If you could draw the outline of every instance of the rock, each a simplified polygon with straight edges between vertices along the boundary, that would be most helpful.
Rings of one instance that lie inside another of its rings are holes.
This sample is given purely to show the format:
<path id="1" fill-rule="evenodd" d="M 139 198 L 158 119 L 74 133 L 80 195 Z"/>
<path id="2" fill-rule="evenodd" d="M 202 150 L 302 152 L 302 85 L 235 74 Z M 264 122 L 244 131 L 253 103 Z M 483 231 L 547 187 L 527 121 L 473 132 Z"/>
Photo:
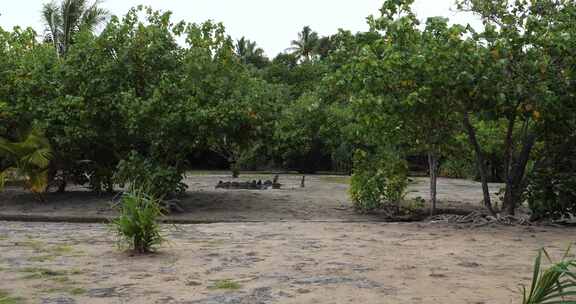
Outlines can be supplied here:
<path id="1" fill-rule="evenodd" d="M 343 277 L 314 277 L 310 278 L 302 279 L 294 281 L 294 284 L 305 285 L 323 285 L 338 284 L 354 282 L 355 280 L 351 278 Z"/>
<path id="2" fill-rule="evenodd" d="M 202 284 L 201 282 L 193 280 L 187 280 L 185 284 L 187 286 L 201 286 Z"/>
<path id="3" fill-rule="evenodd" d="M 162 204 L 166 210 L 170 213 L 184 213 L 185 211 L 181 204 L 180 200 L 179 200 L 173 199 L 175 200 L 163 201 Z"/>
<path id="4" fill-rule="evenodd" d="M 186 302 L 182 302 L 188 304 L 266 304 L 274 302 L 274 298 L 272 295 L 272 289 L 269 287 L 261 287 L 253 290 L 250 294 L 242 293 L 231 293 L 216 295 L 211 296 L 207 298 Z"/>
<path id="5" fill-rule="evenodd" d="M 39 303 L 44 304 L 76 304 L 77 302 L 73 298 L 65 297 L 53 297 L 51 298 L 42 298 L 41 302 Z"/>
<path id="6" fill-rule="evenodd" d="M 480 264 L 473 262 L 461 262 L 463 263 L 459 263 L 458 266 L 460 266 L 468 268 L 476 268 L 481 266 Z"/>
<path id="7" fill-rule="evenodd" d="M 101 298 L 103 298 L 116 297 L 120 295 L 117 291 L 115 287 L 110 287 L 112 288 L 99 288 L 89 289 L 86 294 L 90 297 Z"/>

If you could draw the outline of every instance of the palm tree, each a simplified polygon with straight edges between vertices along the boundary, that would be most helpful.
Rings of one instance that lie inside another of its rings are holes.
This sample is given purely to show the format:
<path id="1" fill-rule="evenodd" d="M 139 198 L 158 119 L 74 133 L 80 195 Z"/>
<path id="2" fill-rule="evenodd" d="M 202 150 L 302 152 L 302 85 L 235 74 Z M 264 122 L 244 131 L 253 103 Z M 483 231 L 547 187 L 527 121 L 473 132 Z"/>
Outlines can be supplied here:
<path id="1" fill-rule="evenodd" d="M 42 10 L 43 20 L 46 26 L 46 40 L 52 42 L 59 56 L 65 56 L 70 46 L 73 42 L 73 38 L 75 34 L 82 30 L 93 31 L 106 20 L 109 14 L 108 11 L 99 7 L 101 0 L 96 0 L 90 5 L 87 0 L 64 0 L 59 4 L 53 1 L 44 5 Z"/>
<path id="2" fill-rule="evenodd" d="M 291 51 L 298 59 L 306 61 L 310 60 L 315 54 L 319 39 L 319 37 L 317 33 L 311 30 L 310 26 L 305 26 L 302 31 L 298 35 L 298 39 L 291 42 L 292 47 L 287 50 Z"/>
<path id="3" fill-rule="evenodd" d="M 37 128 L 33 128 L 16 141 L 10 141 L 0 137 L 0 155 L 4 160 L 3 165 L 0 169 L 0 191 L 2 190 L 9 172 L 16 171 L 18 175 L 25 178 L 25 184 L 28 189 L 35 193 L 43 193 L 47 189 L 48 183 L 48 170 L 50 162 L 52 158 L 52 149 L 50 144 L 43 131 Z"/>
<path id="4" fill-rule="evenodd" d="M 257 67 L 260 68 L 268 62 L 268 59 L 265 57 L 263 49 L 258 47 L 256 43 L 243 37 L 236 42 L 235 50 L 237 55 L 240 59 L 242 63 L 247 64 L 252 64 Z"/>
<path id="5" fill-rule="evenodd" d="M 322 59 L 327 58 L 334 47 L 333 42 L 331 37 L 327 36 L 326 36 L 319 39 L 317 44 L 316 46 L 315 53 Z"/>

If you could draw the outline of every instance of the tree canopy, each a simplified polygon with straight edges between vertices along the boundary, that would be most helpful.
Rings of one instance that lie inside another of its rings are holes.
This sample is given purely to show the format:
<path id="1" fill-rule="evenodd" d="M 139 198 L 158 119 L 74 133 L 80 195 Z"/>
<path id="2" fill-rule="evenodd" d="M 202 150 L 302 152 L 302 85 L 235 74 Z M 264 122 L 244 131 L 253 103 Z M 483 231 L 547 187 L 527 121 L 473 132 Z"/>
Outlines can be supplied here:
<path id="1" fill-rule="evenodd" d="M 0 136 L 3 142 L 22 143 L 31 127 L 42 131 L 51 148 L 47 177 L 88 185 L 95 191 L 113 190 L 123 174 L 137 169 L 164 172 L 154 178 L 167 183 L 179 184 L 195 155 L 211 153 L 236 170 L 243 167 L 274 166 L 306 172 L 337 170 L 355 175 L 355 197 L 377 201 L 362 205 L 376 207 L 391 200 L 403 200 L 408 168 L 427 171 L 430 176 L 431 207 L 433 213 L 436 205 L 436 178 L 446 172 L 482 181 L 485 208 L 492 213 L 513 214 L 527 199 L 532 209 L 548 216 L 560 216 L 573 206 L 574 190 L 574 121 L 576 6 L 571 0 L 458 1 L 458 9 L 478 14 L 484 23 L 483 29 L 452 23 L 446 18 L 434 17 L 421 24 L 411 8 L 412 0 L 385 0 L 379 15 L 367 17 L 369 31 L 356 33 L 343 30 L 323 38 L 306 25 L 287 51 L 269 60 L 257 43 L 243 37 L 235 42 L 226 32 L 224 25 L 211 21 L 200 23 L 174 22 L 170 13 L 141 6 L 132 9 L 123 16 L 109 16 L 100 2 L 68 0 L 46 4 L 43 9 L 47 33 L 43 40 L 31 29 L 0 30 Z M 487 182 L 496 180 L 505 183 L 501 209 L 493 203 Z M 10 166 L 6 156 L 0 156 L 2 173 Z M 169 193 L 178 187 L 163 187 Z M 425 160 L 423 167 L 413 160 Z"/>

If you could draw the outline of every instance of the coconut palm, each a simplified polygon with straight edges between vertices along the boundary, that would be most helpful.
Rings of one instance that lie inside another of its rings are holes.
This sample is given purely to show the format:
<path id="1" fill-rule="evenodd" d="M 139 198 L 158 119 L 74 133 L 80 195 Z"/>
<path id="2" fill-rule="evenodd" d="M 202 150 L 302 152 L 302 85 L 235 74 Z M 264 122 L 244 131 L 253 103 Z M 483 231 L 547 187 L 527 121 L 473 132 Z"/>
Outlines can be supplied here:
<path id="1" fill-rule="evenodd" d="M 309 26 L 305 26 L 302 31 L 298 35 L 298 39 L 291 42 L 292 47 L 288 49 L 294 55 L 300 60 L 308 61 L 312 58 L 316 51 L 318 45 L 319 37 L 317 33 L 312 30 Z"/>
<path id="2" fill-rule="evenodd" d="M 256 43 L 243 37 L 236 42 L 235 50 L 237 55 L 240 59 L 242 63 L 247 64 L 252 64 L 259 68 L 263 67 L 269 60 L 264 56 L 264 50 L 258 47 Z"/>
<path id="3" fill-rule="evenodd" d="M 73 42 L 73 38 L 75 34 L 82 30 L 94 31 L 100 25 L 105 21 L 109 14 L 107 10 L 99 7 L 101 0 L 96 0 L 91 4 L 86 0 L 62 0 L 61 3 L 52 2 L 44 4 L 42 11 L 43 19 L 46 26 L 46 40 L 52 42 L 59 56 L 64 56 Z"/>
<path id="4" fill-rule="evenodd" d="M 543 249 L 539 252 L 535 262 L 533 273 L 532 282 L 530 289 L 523 287 L 523 304 L 553 304 L 557 303 L 570 304 L 576 304 L 576 271 L 576 260 L 569 258 L 571 246 L 566 251 L 561 261 L 554 263 L 547 251 Z M 546 269 L 541 268 L 543 254 L 552 265 Z"/>
<path id="5" fill-rule="evenodd" d="M 315 53 L 322 59 L 327 58 L 334 47 L 332 38 L 328 36 L 327 36 L 320 38 L 317 43 L 315 50 Z"/>
<path id="6" fill-rule="evenodd" d="M 24 178 L 26 187 L 34 193 L 43 193 L 46 189 L 48 185 L 48 170 L 50 162 L 52 158 L 52 149 L 48 139 L 45 136 L 43 131 L 37 128 L 33 128 L 21 138 L 15 141 L 11 141 L 0 137 L 0 157 L 4 159 L 3 166 L 0 170 L 0 190 L 2 190 L 9 172 L 15 171 L 17 175 Z"/>

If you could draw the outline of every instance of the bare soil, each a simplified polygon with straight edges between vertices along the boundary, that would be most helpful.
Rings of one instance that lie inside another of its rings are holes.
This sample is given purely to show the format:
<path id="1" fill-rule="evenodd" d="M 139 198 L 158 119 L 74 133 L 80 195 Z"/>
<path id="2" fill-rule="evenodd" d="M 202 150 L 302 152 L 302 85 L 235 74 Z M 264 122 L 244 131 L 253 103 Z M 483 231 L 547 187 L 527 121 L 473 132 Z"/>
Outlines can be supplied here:
<path id="1" fill-rule="evenodd" d="M 574 232 L 571 228 L 517 227 L 485 227 L 473 229 L 465 226 L 428 223 L 383 223 L 378 217 L 354 213 L 348 198 L 347 178 L 338 176 L 308 176 L 306 188 L 300 188 L 300 176 L 286 175 L 280 177 L 283 189 L 259 191 L 214 189 L 219 180 L 230 180 L 224 175 L 192 175 L 186 180 L 190 187 L 182 202 L 187 212 L 169 217 L 184 221 L 209 222 L 213 224 L 181 225 L 162 225 L 167 242 L 155 255 L 133 256 L 118 248 L 110 227 L 104 224 L 55 223 L 0 221 L 0 295 L 13 303 L 72 304 L 76 303 L 263 304 L 364 303 L 368 304 L 449 303 L 520 303 L 519 284 L 529 284 L 533 260 L 539 248 L 546 247 L 556 256 L 574 240 Z M 114 196 L 96 196 L 79 187 L 74 187 L 68 194 L 49 194 L 44 203 L 37 202 L 33 196 L 13 187 L 0 195 L 0 216 L 90 219 L 108 219 L 116 213 L 111 207 Z M 477 183 L 441 178 L 439 188 L 443 208 L 480 209 L 481 189 Z M 427 198 L 427 179 L 415 178 L 411 184 L 409 196 Z M 243 175 L 239 180 L 270 179 L 269 175 Z M 498 185 L 492 185 L 492 192 L 498 192 Z"/>
<path id="2" fill-rule="evenodd" d="M 218 181 L 233 181 L 226 173 L 205 175 L 191 175 L 186 179 L 189 189 L 181 199 L 181 204 L 185 212 L 171 215 L 167 219 L 182 223 L 242 222 L 260 222 L 302 220 L 315 221 L 370 221 L 383 219 L 374 215 L 361 215 L 354 211 L 348 195 L 348 177 L 341 176 L 315 175 L 306 177 L 306 187 L 300 188 L 301 175 L 280 175 L 281 189 L 255 190 L 237 190 L 215 189 Z M 113 203 L 118 195 L 95 195 L 84 187 L 72 186 L 66 194 L 50 193 L 45 196 L 45 202 L 40 202 L 37 197 L 17 187 L 10 187 L 0 195 L 0 219 L 28 218 L 45 219 L 61 219 L 69 221 L 103 222 L 117 214 Z M 438 196 L 441 208 L 471 209 L 472 210 L 481 208 L 482 193 L 480 184 L 470 181 L 454 179 L 439 179 Z M 414 178 L 409 187 L 408 197 L 420 197 L 428 199 L 428 180 L 424 178 Z M 269 174 L 244 174 L 236 181 L 266 180 L 274 178 Z M 493 184 L 490 190 L 495 193 L 499 190 L 499 184 Z"/>
<path id="3" fill-rule="evenodd" d="M 0 222 L 0 289 L 25 303 L 188 303 L 205 304 L 292 303 L 297 304 L 330 303 L 404 304 L 409 303 L 520 303 L 519 284 L 529 284 L 532 262 L 538 248 L 545 246 L 556 256 L 574 239 L 574 230 L 552 228 L 510 227 L 467 229 L 442 224 L 346 223 L 291 222 L 275 223 L 230 223 L 165 226 L 168 244 L 156 254 L 148 256 L 131 256 L 118 250 L 108 228 L 101 224 L 76 224 Z"/>

